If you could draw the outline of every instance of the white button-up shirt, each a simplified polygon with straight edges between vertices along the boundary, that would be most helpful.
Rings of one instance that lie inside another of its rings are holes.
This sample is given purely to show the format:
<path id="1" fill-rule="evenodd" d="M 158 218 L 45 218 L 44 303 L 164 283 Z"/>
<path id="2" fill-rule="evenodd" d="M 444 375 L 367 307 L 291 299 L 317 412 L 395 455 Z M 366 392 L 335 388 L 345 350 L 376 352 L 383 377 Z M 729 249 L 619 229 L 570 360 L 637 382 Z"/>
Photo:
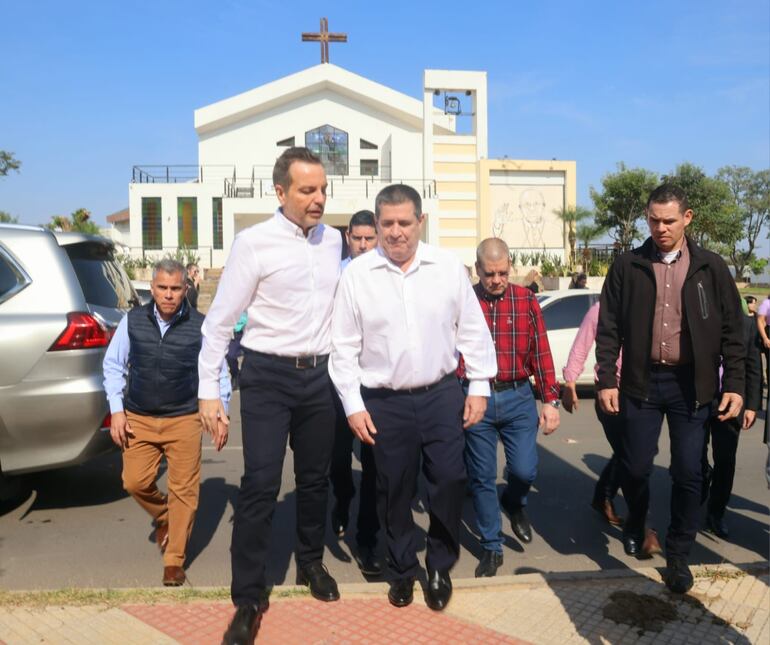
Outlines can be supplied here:
<path id="1" fill-rule="evenodd" d="M 420 242 L 413 262 L 405 273 L 390 262 L 380 248 L 358 257 L 348 265 L 342 276 L 335 301 L 332 329 L 332 351 L 329 364 L 330 375 L 339 394 L 347 416 L 366 409 L 360 393 L 360 386 L 399 390 L 433 384 L 457 368 L 459 351 L 465 358 L 470 395 L 489 396 L 489 382 L 497 373 L 496 353 L 490 333 L 464 267 L 453 254 Z"/>
<path id="2" fill-rule="evenodd" d="M 328 354 L 330 350 L 330 326 L 335 290 L 339 277 L 342 246 L 341 235 L 336 229 L 320 224 L 309 231 L 307 236 L 278 209 L 272 218 L 240 232 L 234 242 L 217 289 L 216 295 L 202 327 L 203 343 L 199 358 L 199 399 L 214 399 L 219 397 L 218 372 L 229 342 L 233 327 L 244 310 L 248 316 L 241 343 L 245 348 L 278 356 L 307 356 Z"/>

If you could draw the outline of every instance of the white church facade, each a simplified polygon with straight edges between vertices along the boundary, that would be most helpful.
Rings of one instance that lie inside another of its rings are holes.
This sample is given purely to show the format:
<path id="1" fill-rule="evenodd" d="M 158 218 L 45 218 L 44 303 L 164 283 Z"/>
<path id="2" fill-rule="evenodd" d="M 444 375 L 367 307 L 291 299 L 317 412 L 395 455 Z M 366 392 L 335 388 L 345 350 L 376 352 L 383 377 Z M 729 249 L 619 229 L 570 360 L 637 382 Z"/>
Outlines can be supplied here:
<path id="1" fill-rule="evenodd" d="M 320 156 L 325 166 L 329 183 L 324 223 L 344 229 L 354 211 L 372 208 L 377 191 L 391 183 L 411 184 L 423 197 L 423 209 L 426 214 L 425 241 L 454 250 L 465 264 L 472 265 L 478 241 L 493 234 L 503 238 L 514 249 L 563 255 L 568 247 L 565 227 L 552 211 L 576 204 L 575 161 L 488 160 L 487 85 L 485 72 L 425 70 L 422 97 L 414 98 L 329 63 L 323 63 L 194 111 L 194 123 L 198 141 L 198 164 L 187 166 L 138 166 L 133 168 L 128 212 L 110 217 L 112 237 L 129 248 L 131 255 L 158 257 L 182 247 L 196 249 L 204 267 L 222 267 L 237 232 L 271 216 L 277 205 L 271 177 L 275 158 L 290 145 L 307 146 Z M 458 132 L 458 120 L 469 117 L 462 133 Z"/>

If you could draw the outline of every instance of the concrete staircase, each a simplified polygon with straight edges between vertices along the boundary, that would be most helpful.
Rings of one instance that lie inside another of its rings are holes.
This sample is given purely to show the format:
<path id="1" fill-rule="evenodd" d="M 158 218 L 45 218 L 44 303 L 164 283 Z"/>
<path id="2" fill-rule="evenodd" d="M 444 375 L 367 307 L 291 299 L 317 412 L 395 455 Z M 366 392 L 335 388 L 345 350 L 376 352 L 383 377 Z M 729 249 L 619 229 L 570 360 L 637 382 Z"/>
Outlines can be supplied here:
<path id="1" fill-rule="evenodd" d="M 217 289 L 218 283 L 222 273 L 223 268 L 210 268 L 203 270 L 204 278 L 199 287 L 198 306 L 198 310 L 205 315 L 208 311 Z"/>

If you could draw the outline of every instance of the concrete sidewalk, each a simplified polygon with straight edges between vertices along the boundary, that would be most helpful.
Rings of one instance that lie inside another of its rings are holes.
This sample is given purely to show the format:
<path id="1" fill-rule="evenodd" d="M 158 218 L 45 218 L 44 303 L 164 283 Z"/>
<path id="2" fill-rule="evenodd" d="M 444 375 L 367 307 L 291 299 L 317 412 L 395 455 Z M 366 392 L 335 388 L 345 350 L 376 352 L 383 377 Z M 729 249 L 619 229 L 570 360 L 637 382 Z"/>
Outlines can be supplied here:
<path id="1" fill-rule="evenodd" d="M 573 574 L 527 574 L 479 580 L 455 580 L 455 593 L 447 610 L 439 614 L 426 608 L 418 589 L 412 606 L 400 610 L 389 606 L 386 583 L 341 584 L 342 601 L 325 604 L 310 598 L 304 588 L 287 586 L 274 588 L 269 609 L 262 621 L 256 643 L 294 644 L 531 643 L 543 644 L 588 643 L 770 643 L 770 594 L 767 562 L 737 567 L 730 565 L 693 567 L 697 582 L 689 594 L 679 597 L 669 594 L 661 582 L 660 573 L 656 568 Z M 13 593 L 0 593 L 0 642 L 10 645 L 20 643 L 168 643 L 199 644 L 218 643 L 233 611 L 225 590 L 185 588 L 178 590 L 134 590 Z"/>

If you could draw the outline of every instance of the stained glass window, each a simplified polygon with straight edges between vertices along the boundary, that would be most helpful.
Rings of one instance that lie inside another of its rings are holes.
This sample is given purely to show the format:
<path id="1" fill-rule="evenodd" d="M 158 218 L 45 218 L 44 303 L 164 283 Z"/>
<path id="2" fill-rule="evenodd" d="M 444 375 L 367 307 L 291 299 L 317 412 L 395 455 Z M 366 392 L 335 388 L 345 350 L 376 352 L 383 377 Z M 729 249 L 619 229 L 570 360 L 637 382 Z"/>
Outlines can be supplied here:
<path id="1" fill-rule="evenodd" d="M 194 197 L 178 197 L 178 240 L 179 246 L 183 246 L 194 249 L 198 248 L 197 229 L 197 199 Z"/>
<path id="2" fill-rule="evenodd" d="M 161 198 L 149 197 L 142 197 L 142 244 L 144 249 L 162 249 L 162 228 L 161 205 Z"/>
<path id="3" fill-rule="evenodd" d="M 321 159 L 327 174 L 332 175 L 348 175 L 348 134 L 327 124 L 305 133 L 305 145 Z"/>
<path id="4" fill-rule="evenodd" d="M 223 222 L 222 197 L 214 197 L 212 205 L 213 217 L 213 248 L 219 250 L 223 249 Z"/>

